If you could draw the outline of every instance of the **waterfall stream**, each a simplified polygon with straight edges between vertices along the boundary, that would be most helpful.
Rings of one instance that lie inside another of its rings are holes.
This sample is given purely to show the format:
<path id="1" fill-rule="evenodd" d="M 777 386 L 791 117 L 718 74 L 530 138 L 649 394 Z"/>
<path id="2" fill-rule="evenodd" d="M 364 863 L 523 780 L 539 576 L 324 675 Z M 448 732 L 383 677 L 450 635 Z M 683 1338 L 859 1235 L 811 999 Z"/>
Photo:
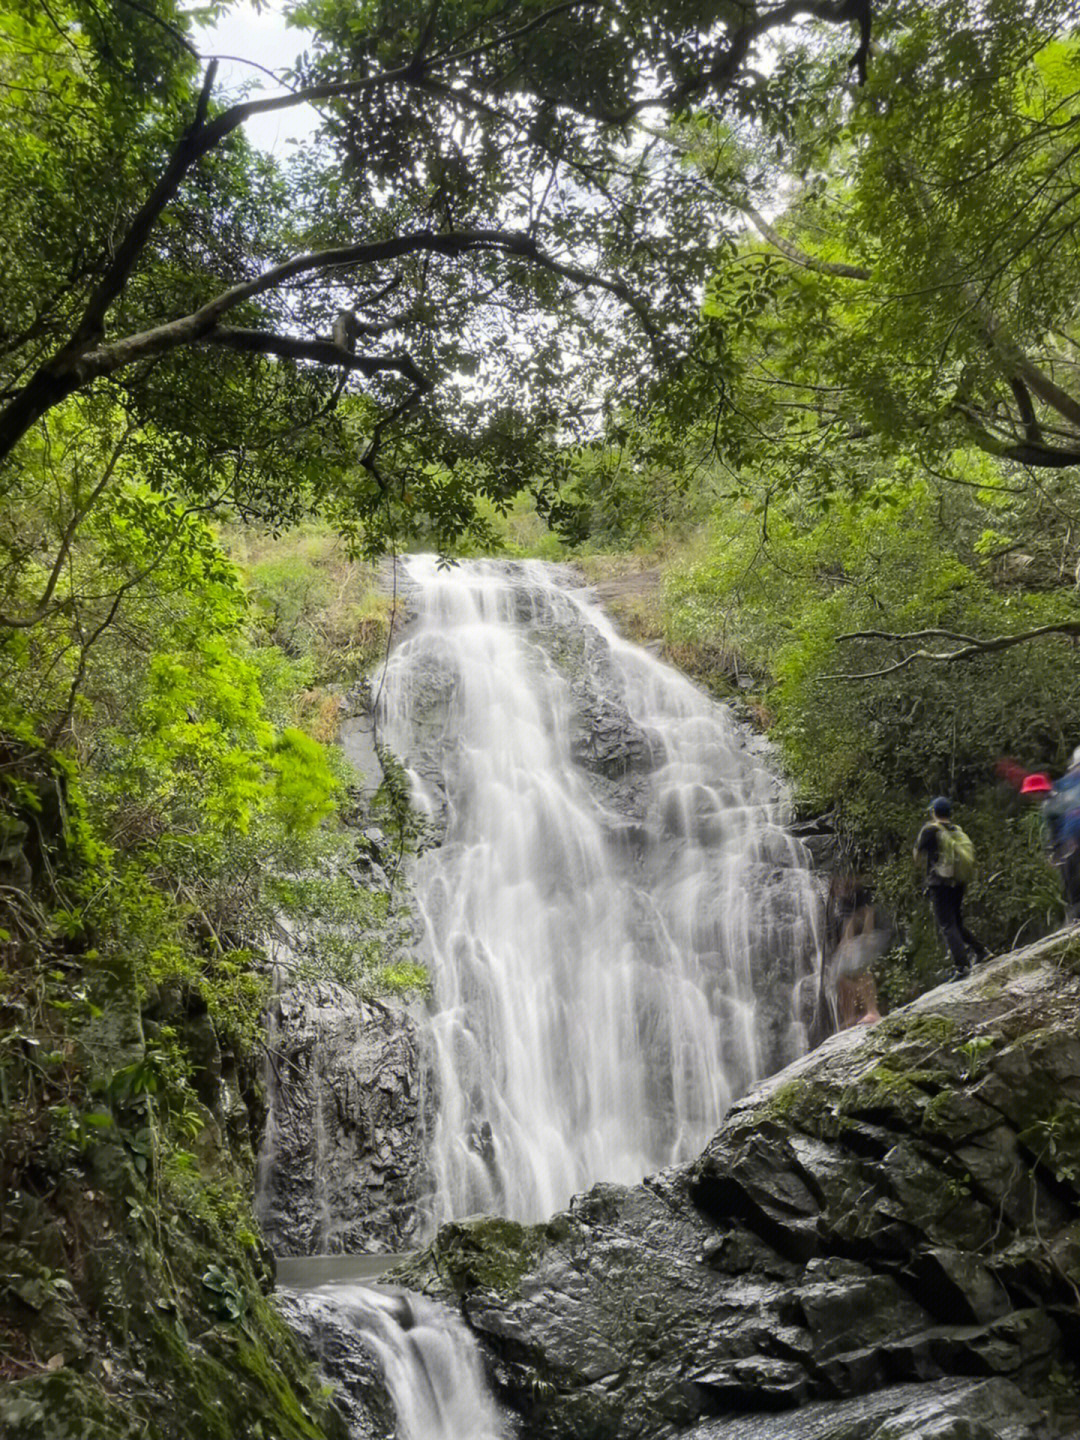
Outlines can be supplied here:
<path id="1" fill-rule="evenodd" d="M 394 1408 L 394 1440 L 503 1440 L 507 1430 L 486 1384 L 476 1343 L 462 1321 L 446 1307 L 400 1290 L 369 1288 L 354 1284 L 335 1284 L 284 1295 L 282 1308 L 293 1327 L 304 1333 L 325 1374 L 339 1381 L 353 1440 L 372 1435 L 370 1393 L 373 1387 L 372 1357 Z"/>
<path id="2" fill-rule="evenodd" d="M 259 1173 L 263 1219 L 291 1250 L 367 1248 L 345 1243 L 374 1182 L 349 1163 L 357 1137 L 372 1136 L 380 1167 L 394 1163 L 386 1141 L 395 1124 L 426 1116 L 429 1193 L 424 1225 L 483 1212 L 526 1221 L 547 1217 L 596 1181 L 637 1182 L 647 1173 L 698 1155 L 736 1096 L 806 1048 L 800 996 L 818 967 L 821 900 L 803 846 L 785 830 L 789 807 L 765 741 L 667 664 L 621 637 L 569 569 L 536 562 L 471 561 L 445 568 L 426 555 L 401 562 L 410 620 L 377 683 L 377 738 L 406 768 L 426 833 L 408 873 L 419 951 L 432 976 L 424 1065 L 434 1093 L 412 1096 L 396 1060 L 409 1046 L 394 1020 L 326 984 L 283 994 L 274 1014 L 293 1055 L 285 1087 L 275 1081 Z M 423 1298 L 347 1281 L 282 1294 L 282 1308 L 339 1388 L 354 1440 L 499 1440 L 508 1430 L 486 1388 L 476 1343 L 456 1315 Z M 290 1261 L 311 1286 L 310 1261 Z M 377 1087 L 364 1078 L 382 1064 Z"/>
<path id="3" fill-rule="evenodd" d="M 630 1182 L 699 1151 L 736 1095 L 805 1048 L 795 994 L 817 961 L 819 898 L 802 846 L 784 831 L 788 803 L 761 741 L 675 670 L 621 637 L 567 569 L 536 562 L 472 561 L 441 569 L 432 556 L 413 556 L 402 562 L 415 621 L 391 655 L 380 688 L 380 738 L 408 767 L 414 798 L 437 840 L 412 865 L 412 886 L 433 986 L 430 1038 L 436 1089 L 430 1147 L 432 1221 L 487 1211 L 529 1221 L 547 1216 L 595 1180 Z"/>

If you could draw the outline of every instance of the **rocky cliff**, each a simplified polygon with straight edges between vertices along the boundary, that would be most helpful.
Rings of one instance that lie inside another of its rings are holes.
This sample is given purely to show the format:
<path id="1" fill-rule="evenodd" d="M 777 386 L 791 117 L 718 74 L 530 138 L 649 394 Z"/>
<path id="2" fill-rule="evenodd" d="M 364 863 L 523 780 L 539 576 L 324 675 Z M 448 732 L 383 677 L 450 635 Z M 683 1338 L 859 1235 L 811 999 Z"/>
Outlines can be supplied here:
<path id="1" fill-rule="evenodd" d="M 586 1439 L 775 1440 L 818 1436 L 836 1440 L 1023 1440 L 1080 1433 L 1076 1358 L 1080 1353 L 1080 933 L 1073 931 L 992 963 L 967 982 L 942 986 L 872 1029 L 843 1032 L 739 1101 L 700 1158 L 629 1188 L 599 1185 L 543 1226 L 524 1227 L 493 1219 L 447 1225 L 426 1252 L 388 1279 L 455 1302 L 489 1355 L 499 1395 L 520 1418 L 523 1437 Z"/>
<path id="2" fill-rule="evenodd" d="M 257 1210 L 265 1236 L 277 1255 L 408 1249 L 418 1225 L 416 1198 L 421 1173 L 419 1069 L 415 1025 L 401 1004 L 362 1000 L 338 984 L 324 982 L 291 988 L 275 997 L 270 1009 L 269 1115 L 263 1142 Z"/>
<path id="3" fill-rule="evenodd" d="M 276 971 L 277 987 L 266 1014 L 267 1040 L 263 1073 L 268 1111 L 260 1145 L 256 1210 L 264 1236 L 277 1255 L 406 1250 L 414 1243 L 420 1223 L 417 1200 L 424 1181 L 421 1099 L 423 1067 L 413 1007 L 399 995 L 361 999 L 355 989 L 327 979 L 314 981 L 290 975 L 287 952 Z M 411 821 L 407 799 L 388 795 L 383 761 L 376 744 L 370 685 L 364 680 L 342 699 L 340 745 L 360 776 L 354 804 L 344 817 L 356 835 L 356 852 L 350 875 L 357 887 L 390 901 L 385 920 L 374 936 L 385 966 L 415 965 L 407 882 L 400 870 L 405 835 L 392 839 L 371 821 L 373 811 L 388 812 L 399 833 Z"/>

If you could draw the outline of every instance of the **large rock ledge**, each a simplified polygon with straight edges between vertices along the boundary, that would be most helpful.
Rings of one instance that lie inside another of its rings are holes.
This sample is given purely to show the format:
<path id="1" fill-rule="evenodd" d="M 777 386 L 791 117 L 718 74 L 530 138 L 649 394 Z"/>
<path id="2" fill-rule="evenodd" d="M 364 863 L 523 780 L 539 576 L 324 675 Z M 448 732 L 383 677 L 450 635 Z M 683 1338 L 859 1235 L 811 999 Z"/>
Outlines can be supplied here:
<path id="1" fill-rule="evenodd" d="M 520 1417 L 522 1437 L 615 1440 L 692 1436 L 696 1440 L 1031 1440 L 1080 1435 L 1076 1357 L 1080 1356 L 1080 932 L 1072 931 L 993 963 L 966 982 L 942 986 L 870 1030 L 845 1031 L 741 1100 L 698 1161 L 651 1177 L 638 1187 L 597 1186 L 543 1226 L 525 1227 L 490 1219 L 445 1226 L 427 1252 L 386 1278 L 457 1303 L 487 1352 L 500 1396 Z"/>

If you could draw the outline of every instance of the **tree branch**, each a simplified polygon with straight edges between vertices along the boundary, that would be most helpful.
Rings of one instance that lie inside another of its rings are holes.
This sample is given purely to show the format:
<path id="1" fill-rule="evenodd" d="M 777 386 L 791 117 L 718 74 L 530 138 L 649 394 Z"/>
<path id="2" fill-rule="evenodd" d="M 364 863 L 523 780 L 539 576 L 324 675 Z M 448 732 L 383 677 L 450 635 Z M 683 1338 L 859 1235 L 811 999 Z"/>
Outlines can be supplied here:
<path id="1" fill-rule="evenodd" d="M 253 116 L 320 100 L 352 97 L 374 88 L 392 85 L 410 78 L 408 65 L 359 80 L 314 86 L 282 95 L 243 102 L 227 109 L 207 123 L 206 117 L 218 63 L 216 59 L 209 62 L 192 124 L 184 133 L 154 188 L 133 219 L 115 251 L 111 264 L 92 294 L 76 330 L 57 359 L 80 354 L 103 334 L 105 316 L 123 289 L 160 215 L 175 197 L 188 172 L 231 133 Z"/>
<path id="2" fill-rule="evenodd" d="M 1056 448 L 1029 440 L 1015 441 L 993 434 L 987 427 L 986 418 L 967 405 L 958 405 L 957 409 L 964 417 L 969 427 L 973 443 L 988 454 L 1034 468 L 1059 469 L 1080 465 L 1080 444 L 1063 448 Z"/>
<path id="3" fill-rule="evenodd" d="M 729 33 L 719 42 L 712 61 L 697 74 L 657 94 L 645 95 L 618 110 L 579 102 L 572 95 L 535 93 L 538 100 L 570 110 L 576 114 L 616 128 L 628 126 L 644 112 L 651 110 L 683 111 L 691 101 L 709 93 L 722 95 L 734 84 L 755 43 L 771 32 L 807 15 L 833 25 L 860 19 L 859 12 L 865 9 L 869 15 L 869 0 L 787 0 L 787 2 L 754 16 Z M 560 10 L 577 8 L 576 2 L 555 7 L 515 31 L 460 55 L 448 55 L 446 60 L 466 58 L 507 43 L 517 35 L 536 28 Z M 860 64 L 860 80 L 865 78 L 864 66 Z M 860 52 L 856 52 L 851 63 L 858 63 Z M 752 7 L 746 6 L 744 13 L 753 14 Z"/>
<path id="4" fill-rule="evenodd" d="M 286 358 L 311 360 L 323 364 L 336 365 L 368 375 L 394 371 L 412 382 L 412 389 L 404 398 L 379 420 L 361 457 L 361 464 L 382 483 L 375 464 L 385 430 L 431 391 L 434 384 L 417 366 L 411 356 L 404 352 L 395 355 L 376 357 L 354 355 L 330 341 L 320 339 L 306 340 L 254 330 L 218 328 L 205 337 L 203 343 L 216 344 L 242 351 L 276 354 Z"/>
<path id="5" fill-rule="evenodd" d="M 324 338 L 306 339 L 253 329 L 218 327 L 200 338 L 198 343 L 215 345 L 248 353 L 272 354 L 284 358 L 310 361 L 324 365 L 331 365 L 357 372 L 369 377 L 390 371 L 397 372 L 425 391 L 432 389 L 432 383 L 417 367 L 411 356 L 404 352 L 385 356 L 357 355 Z"/>
<path id="6" fill-rule="evenodd" d="M 203 84 L 198 98 L 192 130 L 198 132 L 204 126 L 219 63 L 216 58 L 209 61 Z"/>
<path id="7" fill-rule="evenodd" d="M 912 632 L 900 633 L 871 629 L 845 633 L 835 636 L 838 642 L 866 639 L 876 639 L 899 643 L 906 643 L 935 638 L 951 640 L 970 645 L 980 644 L 977 637 L 941 628 L 931 628 Z"/>
<path id="8" fill-rule="evenodd" d="M 1011 381 L 1014 376 L 1022 381 L 1030 392 L 1071 423 L 1080 427 L 1080 402 L 1063 389 L 1031 360 L 1018 343 L 1004 328 L 991 310 L 973 291 L 973 287 L 966 283 L 963 288 L 982 324 L 989 344 Z"/>
<path id="9" fill-rule="evenodd" d="M 418 73 L 422 71 L 423 59 L 431 41 L 442 0 L 433 0 L 422 25 L 417 42 L 409 63 L 409 69 Z"/>
<path id="10" fill-rule="evenodd" d="M 842 8 L 847 18 L 854 19 L 859 25 L 859 45 L 849 60 L 849 66 L 855 68 L 860 86 L 865 85 L 867 78 L 867 67 L 871 49 L 872 29 L 872 0 L 848 0 Z"/>
<path id="11" fill-rule="evenodd" d="M 77 387 L 149 356 L 163 354 L 192 343 L 218 343 L 249 351 L 259 350 L 340 365 L 370 374 L 401 367 L 384 357 L 355 356 L 328 340 L 297 340 L 253 330 L 221 330 L 218 325 L 219 318 L 243 302 L 278 287 L 300 274 L 347 266 L 371 265 L 424 251 L 451 256 L 484 251 L 512 256 L 560 275 L 583 286 L 602 288 L 617 296 L 642 316 L 642 306 L 626 285 L 548 256 L 531 235 L 510 231 L 479 229 L 459 232 L 415 231 L 376 242 L 366 242 L 295 256 L 255 278 L 233 286 L 196 311 L 178 319 L 90 351 L 73 360 L 71 368 Z"/>
<path id="12" fill-rule="evenodd" d="M 742 203 L 737 207 L 751 219 L 754 225 L 765 239 L 791 262 L 814 272 L 845 278 L 866 281 L 871 278 L 870 271 L 862 267 L 825 261 L 809 255 L 779 234 L 754 207 L 747 203 Z"/>
<path id="13" fill-rule="evenodd" d="M 424 251 L 449 256 L 486 251 L 511 256 L 562 276 L 579 285 L 604 289 L 626 303 L 652 335 L 647 308 L 626 285 L 546 254 L 532 234 L 496 229 L 449 231 L 420 230 L 378 241 L 357 243 L 293 257 L 250 280 L 234 285 L 194 312 L 154 328 L 93 349 L 73 340 L 31 377 L 0 414 L 0 459 L 7 455 L 35 421 L 75 391 L 138 360 L 170 352 L 185 345 L 206 342 L 222 316 L 242 302 L 279 287 L 299 275 L 338 268 L 372 265 Z M 330 363 L 341 364 L 344 352 L 334 346 Z M 237 342 L 236 348 L 259 348 L 250 342 Z M 378 360 L 377 369 L 400 368 Z M 364 370 L 364 357 L 351 368 Z"/>
<path id="14" fill-rule="evenodd" d="M 902 644 L 921 639 L 940 638 L 961 642 L 960 648 L 950 651 L 915 650 L 892 664 L 870 671 L 850 673 L 833 673 L 821 677 L 829 681 L 851 681 L 878 678 L 892 674 L 919 660 L 946 664 L 984 654 L 997 652 L 1050 635 L 1080 636 L 1080 620 L 1045 625 L 1014 634 L 981 639 L 939 629 L 931 629 L 903 634 L 872 630 L 852 632 L 836 637 L 838 641 L 878 639 Z"/>
<path id="15" fill-rule="evenodd" d="M 180 30 L 137 0 L 119 0 L 119 3 L 141 15 L 167 34 L 193 57 L 198 60 L 199 54 L 195 47 Z"/>
<path id="16" fill-rule="evenodd" d="M 1009 381 L 1015 399 L 1028 443 L 1039 446 L 1042 440 L 1042 434 L 1029 391 L 1022 380 L 1014 376 Z"/>
<path id="17" fill-rule="evenodd" d="M 1018 444 L 994 451 L 1002 457 L 1033 468 L 1060 469 L 1080 465 L 1080 448 L 1060 449 L 1024 443 Z"/>
<path id="18" fill-rule="evenodd" d="M 555 4 L 516 28 L 493 39 L 462 50 L 445 52 L 434 58 L 437 64 L 455 64 L 479 58 L 494 49 L 500 48 L 526 36 L 549 22 L 555 16 L 577 9 L 600 8 L 604 0 L 565 0 L 565 3 Z"/>
<path id="19" fill-rule="evenodd" d="M 208 64 L 192 124 L 183 134 L 156 186 L 135 216 L 116 249 L 111 263 L 90 298 L 74 333 L 58 359 L 67 353 L 80 353 L 103 333 L 105 318 L 111 306 L 121 293 L 160 215 L 174 197 L 188 171 L 230 131 L 224 130 L 212 140 L 208 138 L 213 128 L 205 124 L 212 89 L 218 67 L 217 59 Z"/>

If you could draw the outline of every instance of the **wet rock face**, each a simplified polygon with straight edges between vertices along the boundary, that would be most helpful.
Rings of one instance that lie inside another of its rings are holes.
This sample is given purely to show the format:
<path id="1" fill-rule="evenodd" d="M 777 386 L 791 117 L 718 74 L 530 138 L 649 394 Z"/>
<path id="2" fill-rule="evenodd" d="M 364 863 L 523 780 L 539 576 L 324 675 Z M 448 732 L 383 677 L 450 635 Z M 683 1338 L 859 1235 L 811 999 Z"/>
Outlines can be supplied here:
<path id="1" fill-rule="evenodd" d="M 270 1020 L 268 1047 L 272 1057 L 268 1082 L 270 1107 L 260 1164 L 258 1211 L 264 1231 L 275 1252 L 285 1255 L 407 1249 L 416 1225 L 415 1204 L 422 1162 L 419 1129 L 419 1066 L 414 1023 L 404 1010 L 381 1003 L 361 1001 L 342 987 L 326 982 L 288 990 L 276 998 Z"/>
<path id="2" fill-rule="evenodd" d="M 800 1411 L 794 1429 L 792 1415 L 741 1417 L 737 1420 L 708 1423 L 692 1430 L 687 1440 L 795 1440 L 875 1440 L 1029 1440 L 1034 1435 L 1044 1434 L 1039 1408 L 1008 1381 L 994 1380 L 951 1380 L 895 1386 L 856 1400 L 810 1404 Z"/>
<path id="3" fill-rule="evenodd" d="M 1080 1396 L 1075 1362 L 1080 1352 L 1080 944 L 1056 939 L 998 962 L 967 982 L 941 987 L 873 1029 L 845 1031 L 739 1101 L 700 1159 L 631 1187 L 598 1186 L 542 1227 L 485 1221 L 444 1226 L 431 1249 L 393 1278 L 453 1298 L 489 1353 L 501 1397 L 522 1416 L 522 1436 L 548 1440 L 661 1440 L 681 1434 L 699 1440 L 1037 1440 L 1080 1433 L 1078 1417 L 1053 1418 L 1056 1402 Z"/>
<path id="4" fill-rule="evenodd" d="M 650 769 L 660 758 L 653 750 L 647 735 L 632 719 L 618 690 L 612 683 L 610 655 L 593 634 L 581 635 L 581 653 L 576 674 L 572 671 L 571 688 L 575 698 L 574 728 L 571 752 L 574 761 L 592 775 L 621 783 L 630 793 L 626 798 L 631 806 L 638 802 L 632 777 Z M 608 792 L 600 785 L 601 794 Z"/>
<path id="5" fill-rule="evenodd" d="M 379 1366 L 361 1335 L 352 1327 L 333 1322 L 333 1318 L 302 1294 L 280 1291 L 276 1298 L 278 1308 L 291 1329 L 301 1338 L 305 1349 L 323 1375 L 335 1384 L 333 1403 L 348 1427 L 349 1440 L 393 1440 L 397 1433 L 396 1421 Z"/>

